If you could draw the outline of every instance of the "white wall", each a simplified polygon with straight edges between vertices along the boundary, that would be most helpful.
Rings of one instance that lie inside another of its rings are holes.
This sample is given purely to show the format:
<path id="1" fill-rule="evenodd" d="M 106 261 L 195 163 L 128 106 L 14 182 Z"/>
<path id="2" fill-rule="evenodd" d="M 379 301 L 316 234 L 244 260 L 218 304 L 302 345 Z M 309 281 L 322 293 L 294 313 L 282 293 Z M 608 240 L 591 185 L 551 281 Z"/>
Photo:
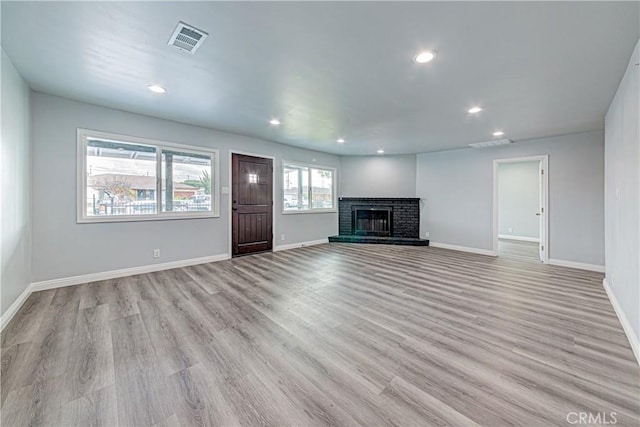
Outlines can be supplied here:
<path id="1" fill-rule="evenodd" d="M 76 131 L 77 127 L 220 149 L 221 186 L 229 186 L 229 149 L 276 157 L 274 191 L 276 219 L 274 230 L 274 245 L 284 245 L 322 239 L 337 233 L 337 213 L 281 215 L 281 159 L 309 163 L 339 167 L 339 160 L 337 156 L 305 150 L 257 139 L 91 105 L 49 95 L 34 93 L 32 98 L 33 124 L 33 282 L 46 280 L 229 253 L 229 195 L 221 195 L 221 218 L 119 223 L 76 224 Z M 162 257 L 156 260 L 152 257 L 153 248 L 161 248 Z M 280 234 L 285 234 L 286 240 L 280 241 Z"/>
<path id="2" fill-rule="evenodd" d="M 608 111 L 605 121 L 605 235 L 606 279 L 631 328 L 637 344 L 640 339 L 640 162 L 640 132 L 639 121 L 640 111 L 639 104 L 640 90 L 639 79 L 640 67 L 636 64 L 640 62 L 639 46 L 636 45 L 627 69 Z"/>
<path id="3" fill-rule="evenodd" d="M 344 156 L 340 158 L 341 164 L 340 196 L 349 197 L 415 197 L 416 181 L 416 155 L 385 156 Z"/>
<path id="4" fill-rule="evenodd" d="M 535 215 L 540 211 L 540 203 L 539 198 L 540 186 L 539 161 L 529 162 L 501 163 L 498 167 L 498 227 L 500 235 L 511 235 L 520 237 L 539 238 L 540 217 Z"/>
<path id="5" fill-rule="evenodd" d="M 14 67 L 7 55 L 2 49 L 1 70 L 1 143 L 0 166 L 1 187 L 0 208 L 1 237 L 0 314 L 4 314 L 7 309 L 31 282 L 31 223 L 30 202 L 31 192 L 30 169 L 31 158 L 30 135 L 30 89 Z"/>
<path id="6" fill-rule="evenodd" d="M 600 265 L 604 265 L 604 209 L 603 205 L 604 163 L 603 132 L 597 131 L 518 142 L 511 145 L 480 149 L 467 149 L 417 155 L 417 196 L 423 199 L 424 207 L 421 212 L 421 235 L 429 231 L 431 241 L 493 251 L 493 159 L 549 154 L 549 223 L 548 256 L 554 259 Z"/>

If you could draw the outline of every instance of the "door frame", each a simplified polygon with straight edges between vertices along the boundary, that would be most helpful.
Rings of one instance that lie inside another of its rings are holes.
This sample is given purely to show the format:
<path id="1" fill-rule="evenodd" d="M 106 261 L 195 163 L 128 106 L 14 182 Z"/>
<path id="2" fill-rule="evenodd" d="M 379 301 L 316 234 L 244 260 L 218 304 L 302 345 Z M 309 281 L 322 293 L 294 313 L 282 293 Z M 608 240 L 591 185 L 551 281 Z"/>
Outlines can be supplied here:
<path id="1" fill-rule="evenodd" d="M 228 211 L 229 215 L 228 240 L 229 257 L 233 259 L 233 213 L 232 209 L 233 185 L 232 179 L 233 159 L 233 154 L 243 155 L 273 160 L 272 183 L 273 200 L 272 213 L 272 252 L 276 251 L 275 245 L 276 227 L 276 188 L 275 186 L 276 182 L 275 177 L 276 169 L 276 158 L 272 156 L 237 150 L 229 149 L 228 163 L 229 169 L 228 173 L 229 177 Z"/>
<path id="2" fill-rule="evenodd" d="M 539 192 L 542 211 L 540 220 L 542 221 L 540 228 L 541 229 L 539 247 L 540 258 L 543 263 L 547 263 L 549 259 L 549 247 L 548 243 L 549 237 L 549 183 L 548 154 L 543 155 L 538 155 L 522 157 L 495 159 L 493 161 L 493 252 L 494 256 L 499 256 L 498 245 L 498 236 L 499 232 L 498 225 L 498 168 L 500 164 L 508 163 L 527 162 L 538 162 L 539 166 L 539 170 L 543 170 Z M 540 250 L 541 246 L 545 250 Z"/>

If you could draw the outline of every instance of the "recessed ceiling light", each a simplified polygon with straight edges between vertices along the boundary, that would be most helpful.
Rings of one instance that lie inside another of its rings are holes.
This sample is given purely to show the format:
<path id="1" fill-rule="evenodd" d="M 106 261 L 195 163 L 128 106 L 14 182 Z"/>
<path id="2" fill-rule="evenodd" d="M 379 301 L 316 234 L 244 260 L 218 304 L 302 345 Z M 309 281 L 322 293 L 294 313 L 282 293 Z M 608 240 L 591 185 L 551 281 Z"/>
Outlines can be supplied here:
<path id="1" fill-rule="evenodd" d="M 478 113 L 483 110 L 482 109 L 481 107 L 475 106 L 477 107 L 473 107 L 468 110 L 468 113 L 474 114 L 477 113 Z"/>
<path id="2" fill-rule="evenodd" d="M 435 52 L 425 51 L 421 52 L 414 57 L 414 61 L 418 63 L 425 63 L 429 62 L 435 58 Z"/>
<path id="3" fill-rule="evenodd" d="M 272 125 L 276 125 L 275 126 L 282 124 L 281 123 L 279 120 L 274 118 L 275 119 L 272 119 L 268 122 Z"/>
<path id="4" fill-rule="evenodd" d="M 336 140 L 336 142 L 341 144 L 345 143 L 345 140 L 342 138 L 340 138 Z"/>
<path id="5" fill-rule="evenodd" d="M 494 136 L 500 136 L 504 135 L 504 132 L 502 131 L 497 131 L 492 134 Z"/>
<path id="6" fill-rule="evenodd" d="M 153 92 L 156 93 L 163 94 L 167 92 L 166 88 L 163 87 L 159 85 L 153 84 L 152 85 L 148 85 L 148 89 Z"/>
<path id="7" fill-rule="evenodd" d="M 380 149 L 376 152 L 379 154 L 384 154 L 384 150 L 382 149 Z"/>

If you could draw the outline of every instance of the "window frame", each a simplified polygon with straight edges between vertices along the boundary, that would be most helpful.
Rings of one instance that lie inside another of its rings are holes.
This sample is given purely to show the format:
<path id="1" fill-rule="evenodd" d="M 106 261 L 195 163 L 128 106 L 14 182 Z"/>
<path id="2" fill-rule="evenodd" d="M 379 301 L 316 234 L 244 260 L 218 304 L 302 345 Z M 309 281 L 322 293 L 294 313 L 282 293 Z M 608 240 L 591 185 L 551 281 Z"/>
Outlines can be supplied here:
<path id="1" fill-rule="evenodd" d="M 338 213 L 337 204 L 337 168 L 335 167 L 320 165 L 312 163 L 310 164 L 302 162 L 283 160 L 282 159 L 281 178 L 281 198 L 280 196 L 281 211 L 283 215 L 302 214 L 333 213 Z M 306 210 L 285 210 L 284 201 L 285 179 L 285 170 L 286 166 L 301 167 L 307 168 L 309 188 L 308 190 L 309 206 Z M 332 208 L 313 208 L 312 206 L 311 193 L 313 185 L 311 173 L 311 169 L 331 171 L 332 173 Z"/>
<path id="2" fill-rule="evenodd" d="M 76 181 L 77 185 L 76 198 L 77 223 L 96 223 L 129 222 L 209 218 L 220 218 L 220 183 L 219 150 L 205 147 L 174 143 L 170 142 L 94 130 L 77 128 L 77 172 Z M 152 146 L 156 148 L 156 213 L 152 214 L 100 216 L 87 216 L 87 148 L 89 139 L 102 139 L 141 145 Z M 162 156 L 163 150 L 179 150 L 188 154 L 206 155 L 211 158 L 212 176 L 213 182 L 211 190 L 211 196 L 212 210 L 187 212 L 183 211 L 167 212 L 162 212 Z"/>

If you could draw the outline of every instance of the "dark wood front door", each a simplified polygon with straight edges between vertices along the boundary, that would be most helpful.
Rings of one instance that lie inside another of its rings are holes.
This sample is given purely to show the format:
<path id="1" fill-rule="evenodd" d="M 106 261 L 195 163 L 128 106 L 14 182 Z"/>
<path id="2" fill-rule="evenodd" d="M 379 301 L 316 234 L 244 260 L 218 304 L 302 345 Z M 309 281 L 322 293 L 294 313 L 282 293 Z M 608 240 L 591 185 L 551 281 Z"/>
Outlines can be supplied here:
<path id="1" fill-rule="evenodd" d="M 271 159 L 236 154 L 232 154 L 232 232 L 233 240 L 232 244 L 233 256 L 243 255 L 252 253 L 272 250 L 273 232 L 272 228 L 273 208 L 273 184 L 272 179 L 273 163 Z"/>

